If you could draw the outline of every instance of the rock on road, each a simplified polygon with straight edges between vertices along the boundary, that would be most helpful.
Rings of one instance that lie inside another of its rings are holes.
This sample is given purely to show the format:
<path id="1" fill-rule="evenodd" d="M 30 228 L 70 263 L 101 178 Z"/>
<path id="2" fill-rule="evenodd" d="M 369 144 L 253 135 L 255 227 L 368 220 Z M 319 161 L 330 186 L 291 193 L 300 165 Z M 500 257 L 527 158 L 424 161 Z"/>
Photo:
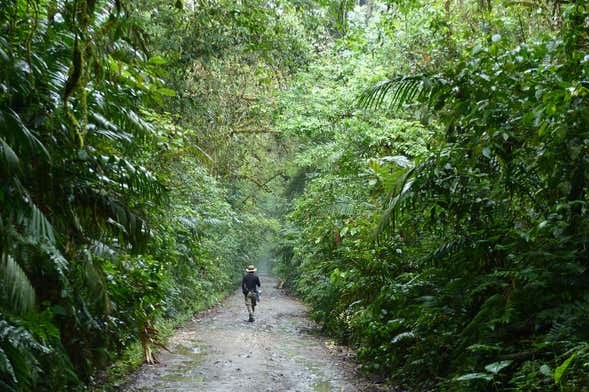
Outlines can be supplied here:
<path id="1" fill-rule="evenodd" d="M 191 321 L 178 330 L 167 346 L 171 352 L 162 352 L 159 356 L 160 363 L 153 365 L 145 365 L 131 377 L 131 381 L 122 389 L 126 391 L 194 391 L 231 392 L 245 390 L 263 391 L 334 392 L 347 392 L 383 390 L 356 375 L 354 361 L 347 356 L 347 350 L 339 348 L 318 333 L 316 325 L 308 319 L 306 307 L 299 301 L 286 295 L 282 290 L 277 289 L 277 279 L 261 275 L 262 291 L 261 301 L 256 308 L 256 321 L 252 323 L 247 322 L 247 312 L 241 290 L 237 291 L 213 311 Z"/>

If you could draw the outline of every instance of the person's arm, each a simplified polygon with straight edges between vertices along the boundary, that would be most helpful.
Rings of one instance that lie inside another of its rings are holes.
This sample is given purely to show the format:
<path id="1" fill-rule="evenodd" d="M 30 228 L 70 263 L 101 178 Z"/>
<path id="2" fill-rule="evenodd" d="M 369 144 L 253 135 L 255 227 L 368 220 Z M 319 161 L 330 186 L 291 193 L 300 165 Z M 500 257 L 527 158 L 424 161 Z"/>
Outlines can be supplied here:
<path id="1" fill-rule="evenodd" d="M 256 276 L 256 285 L 259 287 L 261 287 L 260 281 L 258 276 Z"/>

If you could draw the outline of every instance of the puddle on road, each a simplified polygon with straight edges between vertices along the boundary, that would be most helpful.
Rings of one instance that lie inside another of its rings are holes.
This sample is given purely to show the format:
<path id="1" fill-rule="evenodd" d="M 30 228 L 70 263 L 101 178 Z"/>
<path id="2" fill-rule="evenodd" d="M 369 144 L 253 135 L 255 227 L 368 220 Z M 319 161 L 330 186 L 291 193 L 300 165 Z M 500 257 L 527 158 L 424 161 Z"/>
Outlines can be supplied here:
<path id="1" fill-rule="evenodd" d="M 159 378 L 164 381 L 179 382 L 189 381 L 190 382 L 203 382 L 205 381 L 205 377 L 201 375 L 195 376 L 187 374 L 171 373 L 173 374 L 168 374 L 161 377 Z"/>
<path id="2" fill-rule="evenodd" d="M 203 346 L 197 345 L 189 347 L 182 345 L 178 345 L 173 349 L 173 353 L 177 355 L 180 355 L 197 359 L 201 359 L 206 353 L 205 349 Z"/>
<path id="3" fill-rule="evenodd" d="M 313 391 L 316 392 L 332 392 L 332 386 L 330 381 L 320 381 L 313 384 L 312 385 Z"/>

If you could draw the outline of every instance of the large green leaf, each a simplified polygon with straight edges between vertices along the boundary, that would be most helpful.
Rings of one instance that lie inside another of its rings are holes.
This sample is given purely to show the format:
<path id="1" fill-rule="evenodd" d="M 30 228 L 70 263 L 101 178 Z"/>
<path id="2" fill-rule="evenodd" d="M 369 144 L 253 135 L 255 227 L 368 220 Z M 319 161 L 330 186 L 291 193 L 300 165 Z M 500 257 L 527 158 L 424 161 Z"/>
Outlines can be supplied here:
<path id="1" fill-rule="evenodd" d="M 493 379 L 493 375 L 488 373 L 470 373 L 462 375 L 454 379 L 457 381 L 464 381 L 481 380 L 490 381 Z"/>
<path id="2" fill-rule="evenodd" d="M 559 384 L 561 381 L 564 374 L 576 357 L 577 357 L 577 353 L 573 353 L 572 355 L 567 358 L 564 362 L 557 367 L 556 368 L 553 375 L 555 383 Z"/>
<path id="3" fill-rule="evenodd" d="M 486 365 L 484 369 L 493 374 L 498 374 L 501 370 L 509 366 L 514 361 L 510 360 L 506 360 L 502 361 L 496 362 Z"/>

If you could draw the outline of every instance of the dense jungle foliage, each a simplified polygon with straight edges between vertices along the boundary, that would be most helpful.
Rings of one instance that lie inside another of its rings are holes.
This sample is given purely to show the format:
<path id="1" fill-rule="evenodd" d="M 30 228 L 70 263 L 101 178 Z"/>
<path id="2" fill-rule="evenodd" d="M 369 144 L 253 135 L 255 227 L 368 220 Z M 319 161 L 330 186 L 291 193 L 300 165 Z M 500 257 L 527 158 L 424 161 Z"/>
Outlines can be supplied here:
<path id="1" fill-rule="evenodd" d="M 587 202 L 589 135 L 589 8 L 585 2 L 425 1 L 377 4 L 348 12 L 345 34 L 331 44 L 324 54 L 299 75 L 281 98 L 278 124 L 284 136 L 292 138 L 291 181 L 284 196 L 290 204 L 277 255 L 281 257 L 280 272 L 313 307 L 315 316 L 328 332 L 357 347 L 366 369 L 391 377 L 393 382 L 411 390 L 476 391 L 480 390 L 557 391 L 584 391 L 589 389 L 589 212 Z"/>
<path id="2" fill-rule="evenodd" d="M 364 368 L 407 390 L 476 391 L 584 391 L 589 383 L 589 219 L 587 187 L 589 179 L 589 6 L 584 1 L 430 0 L 341 1 L 333 0 L 0 0 L 0 390 L 14 391 L 85 390 L 110 363 L 138 347 L 149 362 L 162 341 L 159 330 L 162 320 L 179 320 L 215 302 L 233 288 L 245 265 L 261 261 L 267 248 L 274 248 L 276 273 L 312 307 L 312 314 L 328 333 L 357 348 Z"/>
<path id="3" fill-rule="evenodd" d="M 274 148 L 276 136 L 267 131 L 271 121 L 266 104 L 289 73 L 307 61 L 309 49 L 300 23 L 288 4 L 272 9 L 260 0 L 237 3 L 229 1 L 201 2 L 94 0 L 2 0 L 0 6 L 0 389 L 4 391 L 74 390 L 92 381 L 97 372 L 140 341 L 147 361 L 154 361 L 153 348 L 161 343 L 156 321 L 183 317 L 219 300 L 256 256 L 257 244 L 276 224 L 249 200 L 258 188 L 255 155 Z M 257 160 L 273 159 L 271 153 Z"/>

